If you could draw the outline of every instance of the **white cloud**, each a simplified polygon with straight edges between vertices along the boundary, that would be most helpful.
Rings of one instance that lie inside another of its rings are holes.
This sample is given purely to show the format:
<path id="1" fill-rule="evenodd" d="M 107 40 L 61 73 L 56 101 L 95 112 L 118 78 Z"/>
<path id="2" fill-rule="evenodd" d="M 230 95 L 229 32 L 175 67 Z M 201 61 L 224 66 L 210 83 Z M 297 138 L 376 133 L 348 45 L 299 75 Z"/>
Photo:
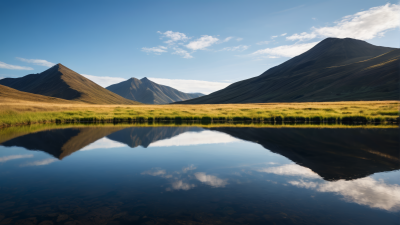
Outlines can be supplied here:
<path id="1" fill-rule="evenodd" d="M 277 38 L 279 36 L 277 35 L 273 36 L 271 36 L 271 39 Z"/>
<path id="2" fill-rule="evenodd" d="M 233 38 L 234 37 L 229 37 L 225 38 L 222 42 L 227 42 Z"/>
<path id="3" fill-rule="evenodd" d="M 163 33 L 159 31 L 156 33 L 162 34 L 164 38 L 165 37 L 170 38 L 170 40 L 166 41 L 166 43 L 171 44 L 174 42 L 181 41 L 187 41 L 189 39 L 184 33 L 169 31 L 167 31 Z"/>
<path id="4" fill-rule="evenodd" d="M 206 175 L 208 174 L 201 172 L 199 172 L 194 174 L 196 178 L 197 179 L 201 182 L 211 186 L 214 187 L 225 187 L 228 183 L 226 179 L 224 180 L 212 175 Z"/>
<path id="5" fill-rule="evenodd" d="M 92 143 L 81 149 L 79 150 L 82 151 L 86 151 L 96 149 L 103 149 L 116 148 L 125 147 L 126 145 L 109 139 L 105 137 L 104 137 Z"/>
<path id="6" fill-rule="evenodd" d="M 287 34 L 288 33 L 284 33 L 279 36 L 286 36 Z"/>
<path id="7" fill-rule="evenodd" d="M 370 177 L 363 178 L 349 181 L 341 180 L 333 182 L 327 182 L 325 181 L 321 183 L 315 182 L 309 182 L 301 180 L 299 181 L 289 181 L 289 183 L 295 186 L 304 188 L 313 189 L 319 192 L 330 192 L 342 195 L 346 201 L 353 202 L 362 205 L 366 205 L 373 208 L 379 208 L 384 210 L 393 211 L 400 211 L 400 185 L 390 185 L 383 183 L 385 182 L 378 181 Z"/>
<path id="8" fill-rule="evenodd" d="M 193 93 L 197 92 L 205 94 L 208 94 L 224 88 L 230 85 L 230 83 L 218 82 L 205 81 L 197 80 L 190 80 L 176 79 L 154 78 L 147 78 L 154 82 L 160 84 L 168 86 L 176 89 L 183 92 L 189 93 Z"/>
<path id="9" fill-rule="evenodd" d="M 237 38 L 236 41 L 242 41 L 244 39 L 242 38 Z"/>
<path id="10" fill-rule="evenodd" d="M 50 62 L 46 60 L 38 59 L 28 59 L 17 57 L 15 58 L 21 61 L 37 65 L 41 66 L 50 67 L 54 66 L 56 64 L 51 62 Z"/>
<path id="11" fill-rule="evenodd" d="M 186 45 L 186 47 L 192 50 L 202 50 L 210 46 L 218 41 L 219 41 L 219 39 L 208 35 L 202 35 L 202 37 L 194 41 L 193 41 Z"/>
<path id="12" fill-rule="evenodd" d="M 272 48 L 268 48 L 259 50 L 251 54 L 251 55 L 255 56 L 260 55 L 268 55 L 276 58 L 277 57 L 293 57 L 301 54 L 307 51 L 320 42 L 313 42 L 311 43 L 297 44 L 289 45 L 285 45 Z"/>
<path id="13" fill-rule="evenodd" d="M 143 47 L 142 50 L 144 52 L 157 54 L 155 55 L 159 55 L 164 52 L 167 52 L 166 49 L 167 51 L 167 47 L 163 46 L 159 46 L 157 47 L 153 47 L 151 48 Z"/>
<path id="14" fill-rule="evenodd" d="M 158 147 L 181 146 L 186 146 L 195 145 L 208 144 L 229 143 L 242 141 L 226 134 L 214 131 L 210 131 L 206 130 L 207 131 L 195 132 L 186 132 L 174 137 L 167 139 L 157 141 L 150 144 L 149 147 Z"/>
<path id="15" fill-rule="evenodd" d="M 175 52 L 171 53 L 174 54 L 176 54 L 182 56 L 184 58 L 188 58 L 186 59 L 192 58 L 194 57 L 190 55 L 187 51 L 180 48 L 174 48 Z"/>
<path id="16" fill-rule="evenodd" d="M 256 171 L 267 173 L 277 174 L 278 175 L 297 176 L 305 177 L 310 178 L 316 178 L 320 179 L 320 176 L 308 168 L 300 166 L 296 164 L 288 164 L 283 166 L 275 167 L 270 167 L 266 168 L 256 169 Z"/>
<path id="17" fill-rule="evenodd" d="M 367 40 L 383 36 L 389 30 L 400 27 L 400 5 L 392 4 L 388 4 L 381 6 L 371 8 L 368 10 L 359 12 L 353 15 L 349 15 L 344 17 L 333 26 L 319 27 L 321 28 L 312 27 L 312 32 L 309 33 L 305 32 L 298 34 L 296 34 L 286 37 L 287 40 L 307 40 L 319 37 L 353 38 L 363 40 Z"/>
<path id="18" fill-rule="evenodd" d="M 40 160 L 28 163 L 21 165 L 22 166 L 41 166 L 50 164 L 58 160 L 54 158 L 47 158 L 49 159 Z"/>
<path id="19" fill-rule="evenodd" d="M 255 44 L 260 45 L 268 44 L 271 42 L 269 41 L 262 41 Z"/>
<path id="20" fill-rule="evenodd" d="M 107 87 L 113 84 L 119 83 L 128 79 L 124 78 L 118 77 L 98 76 L 84 74 L 80 74 L 83 76 L 91 80 L 97 84 L 103 87 Z"/>
<path id="21" fill-rule="evenodd" d="M 0 68 L 6 69 L 17 70 L 33 70 L 33 68 L 29 67 L 22 66 L 12 65 L 5 63 L 0 61 Z"/>
<path id="22" fill-rule="evenodd" d="M 13 155 L 0 157 L 0 162 L 5 162 L 11 160 L 18 159 L 27 158 L 31 158 L 34 156 L 31 154 L 27 154 L 29 155 Z"/>
<path id="23" fill-rule="evenodd" d="M 246 50 L 251 46 L 245 45 L 240 45 L 238 46 L 230 47 L 226 47 L 218 51 L 242 51 Z"/>

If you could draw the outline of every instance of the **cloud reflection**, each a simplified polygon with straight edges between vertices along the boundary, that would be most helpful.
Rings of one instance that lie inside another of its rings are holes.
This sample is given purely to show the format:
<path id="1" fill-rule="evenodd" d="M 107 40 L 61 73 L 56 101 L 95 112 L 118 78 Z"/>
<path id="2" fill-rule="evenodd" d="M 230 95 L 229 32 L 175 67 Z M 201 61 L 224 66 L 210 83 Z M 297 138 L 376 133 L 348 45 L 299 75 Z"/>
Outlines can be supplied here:
<path id="1" fill-rule="evenodd" d="M 194 174 L 196 178 L 197 179 L 201 182 L 211 186 L 214 187 L 224 187 L 228 184 L 227 180 L 224 180 L 212 175 L 208 175 L 202 172 L 199 172 Z"/>
<path id="2" fill-rule="evenodd" d="M 189 190 L 197 186 L 189 181 L 193 179 L 193 175 L 192 171 L 198 169 L 194 165 L 190 165 L 190 166 L 182 168 L 182 170 L 175 171 L 168 173 L 166 170 L 158 168 L 154 168 L 150 170 L 142 172 L 141 174 L 144 175 L 158 176 L 168 180 L 172 186 L 167 188 L 166 187 L 166 191 L 179 190 Z M 201 182 L 216 188 L 220 187 L 224 187 L 228 184 L 227 179 L 224 180 L 212 175 L 208 175 L 202 172 L 198 172 L 194 174 L 195 178 Z"/>
<path id="3" fill-rule="evenodd" d="M 340 180 L 335 182 L 326 182 L 320 183 L 301 181 L 290 181 L 289 183 L 295 186 L 300 187 L 311 189 L 315 190 L 319 192 L 330 192 L 342 195 L 346 201 L 353 202 L 362 205 L 366 205 L 373 208 L 378 208 L 390 211 L 400 211 L 400 185 L 390 185 L 386 184 L 382 181 L 378 181 L 370 177 L 360 179 L 348 181 L 344 180 Z"/>
<path id="4" fill-rule="evenodd" d="M 382 181 L 378 181 L 370 177 L 352 180 L 340 180 L 332 182 L 324 180 L 310 169 L 294 164 L 288 164 L 282 166 L 256 169 L 256 171 L 280 175 L 301 177 L 301 179 L 288 181 L 288 183 L 294 186 L 314 190 L 319 192 L 334 193 L 343 196 L 345 201 L 352 202 L 362 205 L 368 206 L 372 208 L 377 208 L 390 211 L 400 211 L 400 186 L 395 184 L 391 185 L 387 184 Z M 313 181 L 303 180 L 305 179 L 313 179 Z"/>
<path id="5" fill-rule="evenodd" d="M 6 162 L 10 160 L 18 159 L 27 158 L 32 158 L 33 156 L 33 154 L 28 154 L 24 155 L 12 155 L 8 156 L 0 157 L 0 162 Z"/>
<path id="6" fill-rule="evenodd" d="M 299 176 L 309 178 L 319 178 L 321 177 L 310 169 L 305 167 L 294 164 L 288 164 L 283 166 L 275 167 L 270 167 L 266 168 L 256 169 L 256 171 L 267 173 L 270 173 L 280 175 Z"/>
<path id="7" fill-rule="evenodd" d="M 227 143 L 238 142 L 242 140 L 233 137 L 224 133 L 222 133 L 214 131 L 202 131 L 200 132 L 189 132 L 183 133 L 170 139 L 160 140 L 150 144 L 149 147 L 159 147 L 180 146 L 199 145 L 204 144 L 212 144 Z"/>
<path id="8" fill-rule="evenodd" d="M 105 137 L 104 137 L 89 145 L 81 149 L 80 151 L 86 151 L 96 149 L 103 149 L 114 148 L 125 147 L 126 145 L 109 139 Z"/>
<path id="9" fill-rule="evenodd" d="M 41 166 L 50 164 L 58 160 L 59 159 L 51 158 L 47 158 L 49 159 L 40 160 L 28 163 L 22 165 L 20 165 L 24 167 L 25 166 Z"/>

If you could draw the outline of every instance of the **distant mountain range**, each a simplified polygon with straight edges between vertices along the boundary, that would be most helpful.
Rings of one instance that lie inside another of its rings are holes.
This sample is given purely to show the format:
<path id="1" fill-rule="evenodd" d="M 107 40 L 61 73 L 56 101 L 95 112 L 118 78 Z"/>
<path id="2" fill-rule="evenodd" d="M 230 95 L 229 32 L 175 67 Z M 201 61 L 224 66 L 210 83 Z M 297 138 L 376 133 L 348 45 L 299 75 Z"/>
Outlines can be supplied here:
<path id="1" fill-rule="evenodd" d="M 204 94 L 198 93 L 186 93 L 182 92 L 170 87 L 162 85 L 156 83 L 151 81 L 145 77 L 141 79 L 132 78 L 122 82 L 106 87 L 106 89 L 111 91 L 127 99 L 144 103 L 149 104 L 166 104 L 174 102 L 187 100 L 199 97 L 204 96 Z"/>
<path id="2" fill-rule="evenodd" d="M 124 98 L 98 85 L 92 81 L 60 64 L 58 64 L 41 73 L 37 74 L 30 74 L 20 78 L 6 78 L 0 80 L 0 84 L 6 86 L 13 88 L 20 91 L 63 99 L 96 104 L 140 104 L 140 103 L 130 100 Z"/>
<path id="3" fill-rule="evenodd" d="M 376 46 L 370 44 L 364 41 L 348 38 L 343 39 L 333 38 L 327 38 L 308 51 L 268 70 L 259 76 L 234 83 L 224 89 L 220 90 L 209 95 L 178 103 L 179 104 L 209 104 L 232 103 L 255 103 L 278 102 L 302 102 L 337 101 L 378 100 L 399 100 L 399 77 L 400 49 Z"/>

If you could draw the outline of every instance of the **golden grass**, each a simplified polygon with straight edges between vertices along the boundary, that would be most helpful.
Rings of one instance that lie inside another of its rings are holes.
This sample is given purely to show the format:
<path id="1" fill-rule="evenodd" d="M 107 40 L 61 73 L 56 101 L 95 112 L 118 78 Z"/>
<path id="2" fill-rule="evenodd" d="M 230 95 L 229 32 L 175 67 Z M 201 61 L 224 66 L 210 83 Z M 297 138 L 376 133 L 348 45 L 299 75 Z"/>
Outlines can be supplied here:
<path id="1" fill-rule="evenodd" d="M 19 124 L 49 122 L 71 120 L 90 120 L 94 119 L 99 120 L 150 118 L 155 119 L 168 117 L 172 119 L 177 118 L 184 119 L 220 118 L 230 120 L 237 118 L 254 119 L 263 118 L 280 117 L 284 120 L 287 118 L 331 118 L 362 117 L 371 120 L 396 120 L 399 116 L 400 101 L 363 101 L 341 102 L 323 102 L 301 103 L 271 103 L 249 104 L 224 104 L 202 105 L 105 105 L 83 104 L 62 104 L 31 102 L 19 100 L 0 102 L 0 126 L 6 126 Z"/>

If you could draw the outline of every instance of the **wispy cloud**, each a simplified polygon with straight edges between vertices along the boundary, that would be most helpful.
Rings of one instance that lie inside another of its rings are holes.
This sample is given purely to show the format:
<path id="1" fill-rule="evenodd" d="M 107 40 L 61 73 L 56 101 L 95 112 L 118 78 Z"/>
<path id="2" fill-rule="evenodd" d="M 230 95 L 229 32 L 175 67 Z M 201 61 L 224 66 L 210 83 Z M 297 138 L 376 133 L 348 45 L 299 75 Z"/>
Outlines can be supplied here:
<path id="1" fill-rule="evenodd" d="M 236 38 L 236 41 L 242 41 L 244 39 L 242 38 Z"/>
<path id="2" fill-rule="evenodd" d="M 184 33 L 169 31 L 167 31 L 163 33 L 159 31 L 157 33 L 164 35 L 161 37 L 165 37 L 171 39 L 167 41 L 165 41 L 165 43 L 172 44 L 173 42 L 182 41 L 187 41 L 189 39 Z"/>
<path id="3" fill-rule="evenodd" d="M 313 43 L 308 43 L 288 45 L 278 46 L 278 47 L 262 49 L 252 53 L 250 54 L 254 56 L 266 55 L 270 57 L 276 58 L 279 57 L 293 57 L 301 54 L 307 51 L 319 43 L 317 42 L 311 42 Z"/>
<path id="4" fill-rule="evenodd" d="M 193 80 L 175 79 L 155 78 L 151 78 L 151 77 L 147 79 L 149 79 L 154 82 L 160 84 L 175 88 L 176 89 L 183 92 L 189 93 L 193 93 L 197 92 L 205 94 L 208 94 L 224 88 L 230 85 L 230 83 L 220 82 L 203 81 L 199 80 Z"/>
<path id="5" fill-rule="evenodd" d="M 20 165 L 23 167 L 28 166 L 42 166 L 50 164 L 58 160 L 54 158 L 47 158 L 49 159 L 40 160 L 24 164 Z"/>
<path id="6" fill-rule="evenodd" d="M 222 42 L 227 42 L 233 38 L 234 37 L 229 37 L 225 38 Z"/>
<path id="7" fill-rule="evenodd" d="M 182 56 L 184 58 L 188 58 L 186 59 L 192 58 L 194 57 L 187 52 L 187 51 L 180 48 L 174 48 L 175 51 L 171 54 L 176 54 Z"/>
<path id="8" fill-rule="evenodd" d="M 186 45 L 186 47 L 192 50 L 203 50 L 212 45 L 218 41 L 219 41 L 219 39 L 215 37 L 207 35 L 202 35 L 202 37 L 194 41 L 193 41 Z"/>
<path id="9" fill-rule="evenodd" d="M 247 50 L 250 46 L 248 45 L 241 45 L 237 46 L 231 47 L 226 47 L 218 51 L 239 51 L 239 52 Z"/>
<path id="10" fill-rule="evenodd" d="M 278 37 L 278 35 L 275 35 L 270 37 L 272 38 L 270 39 L 274 39 Z"/>
<path id="11" fill-rule="evenodd" d="M 27 158 L 31 158 L 34 156 L 31 154 L 27 154 L 25 155 L 12 155 L 0 157 L 0 162 L 6 162 L 10 160 L 20 159 Z"/>
<path id="12" fill-rule="evenodd" d="M 8 64 L 0 61 L 0 68 L 4 69 L 17 70 L 32 70 L 34 69 L 30 67 L 20 66 Z"/>
<path id="13" fill-rule="evenodd" d="M 355 14 L 346 16 L 337 21 L 334 26 L 329 26 L 317 28 L 313 27 L 311 28 L 312 32 L 305 32 L 298 34 L 297 33 L 285 38 L 288 40 L 300 40 L 300 41 L 312 39 L 318 37 L 352 38 L 366 40 L 372 39 L 376 37 L 382 37 L 389 30 L 400 27 L 400 5 L 392 4 L 388 4 L 381 6 L 371 8 L 368 10 L 359 12 Z"/>
<path id="14" fill-rule="evenodd" d="M 199 172 L 194 174 L 196 178 L 197 179 L 201 182 L 216 188 L 220 187 L 224 187 L 228 184 L 227 179 L 221 179 L 215 176 L 211 175 L 206 175 L 208 174 L 201 172 Z"/>
<path id="15" fill-rule="evenodd" d="M 51 62 L 50 62 L 46 60 L 40 59 L 27 59 L 19 57 L 17 57 L 15 58 L 21 61 L 37 65 L 41 66 L 50 67 L 54 66 L 56 64 Z"/>
<path id="16" fill-rule="evenodd" d="M 84 74 L 80 74 L 83 76 L 91 80 L 97 84 L 103 87 L 107 87 L 113 84 L 119 83 L 128 79 L 124 78 L 118 77 L 98 76 Z"/>
<path id="17" fill-rule="evenodd" d="M 268 44 L 271 42 L 269 41 L 263 41 L 255 43 L 258 45 L 263 45 Z"/>
<path id="18" fill-rule="evenodd" d="M 286 36 L 287 34 L 288 33 L 284 33 L 279 36 Z"/>
<path id="19" fill-rule="evenodd" d="M 159 47 L 154 47 L 150 48 L 144 47 L 142 49 L 143 52 L 149 53 L 153 53 L 157 55 L 160 55 L 162 53 L 167 52 L 167 47 L 163 46 L 157 46 Z"/>

